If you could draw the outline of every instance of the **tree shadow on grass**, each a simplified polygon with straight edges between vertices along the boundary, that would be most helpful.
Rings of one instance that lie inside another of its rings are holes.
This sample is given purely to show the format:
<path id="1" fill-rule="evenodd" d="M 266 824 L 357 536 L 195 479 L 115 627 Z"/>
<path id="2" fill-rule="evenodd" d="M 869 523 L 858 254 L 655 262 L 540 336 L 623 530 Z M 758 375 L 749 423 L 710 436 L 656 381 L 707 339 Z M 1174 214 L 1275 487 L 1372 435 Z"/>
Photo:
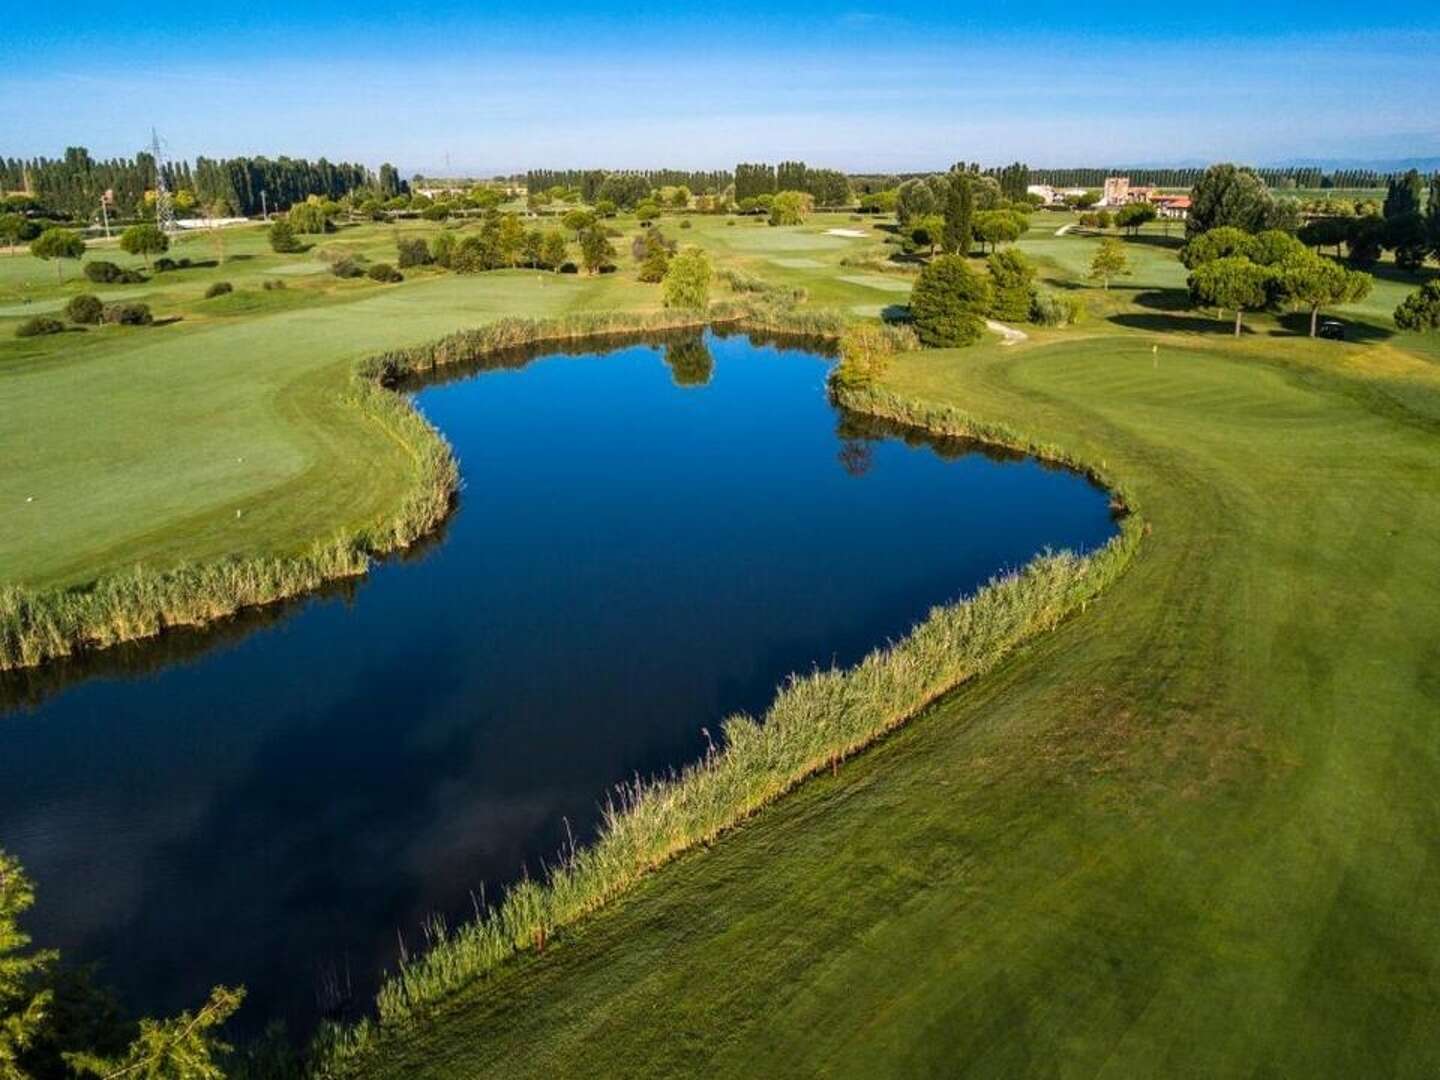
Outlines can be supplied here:
<path id="1" fill-rule="evenodd" d="M 1178 289 L 1164 289 L 1142 288 L 1135 293 L 1133 301 L 1136 305 L 1155 311 L 1173 312 L 1190 310 L 1192 306 L 1187 290 Z"/>
<path id="2" fill-rule="evenodd" d="M 1344 327 L 1346 341 L 1354 343 L 1369 343 L 1385 341 L 1395 336 L 1394 330 L 1373 323 L 1329 315 L 1322 311 L 1320 315 L 1320 322 L 1340 322 Z M 1310 331 L 1310 316 L 1308 312 L 1291 312 L 1278 315 L 1279 328 L 1270 330 L 1271 336 L 1308 336 Z"/>
<path id="3" fill-rule="evenodd" d="M 1128 244 L 1139 244 L 1163 248 L 1169 250 L 1177 250 L 1183 246 L 1185 242 L 1182 228 L 1180 235 L 1168 236 L 1161 234 L 1140 234 L 1132 236 L 1125 236 L 1124 241 Z"/>
<path id="4" fill-rule="evenodd" d="M 1120 326 L 1156 333 L 1191 333 L 1213 335 L 1233 335 L 1233 319 L 1222 320 L 1197 314 L 1181 314 L 1166 312 L 1126 312 L 1108 316 L 1107 321 Z M 1247 324 L 1241 333 L 1247 334 L 1255 333 Z"/>
<path id="5" fill-rule="evenodd" d="M 905 324 L 913 322 L 913 316 L 908 305 L 896 304 L 889 304 L 884 307 L 879 315 L 882 321 L 888 324 Z"/>

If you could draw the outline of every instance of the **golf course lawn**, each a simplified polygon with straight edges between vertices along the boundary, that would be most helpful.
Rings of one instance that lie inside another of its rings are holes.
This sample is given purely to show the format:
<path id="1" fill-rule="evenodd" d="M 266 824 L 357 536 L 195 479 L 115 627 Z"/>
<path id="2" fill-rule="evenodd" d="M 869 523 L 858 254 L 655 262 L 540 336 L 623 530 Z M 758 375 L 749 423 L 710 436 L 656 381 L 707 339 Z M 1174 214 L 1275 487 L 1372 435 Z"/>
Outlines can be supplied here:
<path id="1" fill-rule="evenodd" d="M 1106 465 L 1131 482 L 1153 530 L 1131 571 L 1092 609 L 938 705 L 833 777 L 819 777 L 707 850 L 690 853 L 601 914 L 462 993 L 420 1026 L 391 1033 L 357 1076 L 1216 1076 L 1433 1076 L 1440 1067 L 1440 924 L 1433 907 L 1440 890 L 1440 742 L 1440 368 L 1397 349 L 1270 338 L 1155 338 L 1105 334 L 1067 342 L 906 355 L 887 378 L 894 391 L 1011 423 Z"/>
<path id="2" fill-rule="evenodd" d="M 1030 331 L 1028 342 L 902 355 L 884 381 L 912 402 L 948 405 L 1049 442 L 1125 481 L 1151 529 L 1129 571 L 1097 602 L 841 768 L 811 781 L 709 847 L 686 854 L 595 915 L 469 986 L 417 1025 L 386 1031 L 348 1070 L 362 1077 L 538 1076 L 1435 1076 L 1440 1069 L 1440 540 L 1440 336 L 1396 335 L 1389 313 L 1415 282 L 1381 266 L 1372 298 L 1345 311 L 1346 344 L 1296 336 L 1303 316 L 1248 315 L 1246 336 L 1184 303 L 1184 271 L 1158 227 L 1125 244 L 1134 272 L 1105 291 L 1083 281 L 1096 238 L 1053 232 L 1068 216 L 1040 216 L 1019 246 L 1036 260 L 1045 287 L 1078 291 L 1090 314 L 1079 327 Z M 343 404 L 346 373 L 355 357 L 501 316 L 658 306 L 658 290 L 638 284 L 623 240 L 619 273 L 594 278 L 503 272 L 464 278 L 427 270 L 394 287 L 301 272 L 316 256 L 273 256 L 251 229 L 231 243 L 242 258 L 147 294 L 167 326 L 1 341 L 0 583 L 71 584 L 128 564 L 285 550 L 380 513 L 404 486 L 402 453 Z M 811 304 L 871 315 L 904 300 L 903 276 L 840 263 L 882 243 L 826 234 L 853 223 L 837 214 L 789 230 L 703 218 L 670 236 L 708 248 L 718 265 L 808 289 Z M 324 241 L 388 257 L 394 227 L 365 225 Z M 54 269 L 0 255 L 0 288 Z M 240 296 L 203 301 L 204 285 L 223 276 Z M 82 290 L 34 285 L 34 305 Z M 261 293 L 258 282 L 290 271 L 288 290 Z M 17 320 L 0 296 L 0 335 Z"/>

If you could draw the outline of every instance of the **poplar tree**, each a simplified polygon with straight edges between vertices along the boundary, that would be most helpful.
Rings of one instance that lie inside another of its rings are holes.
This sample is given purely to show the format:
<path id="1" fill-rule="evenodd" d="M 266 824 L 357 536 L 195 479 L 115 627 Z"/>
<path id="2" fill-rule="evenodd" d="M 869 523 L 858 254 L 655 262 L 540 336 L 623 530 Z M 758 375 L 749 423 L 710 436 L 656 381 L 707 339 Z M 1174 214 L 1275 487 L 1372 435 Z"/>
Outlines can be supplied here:
<path id="1" fill-rule="evenodd" d="M 974 218 L 974 199 L 969 179 L 962 173 L 957 171 L 950 174 L 944 212 L 943 247 L 947 254 L 968 254 L 973 240 Z"/>

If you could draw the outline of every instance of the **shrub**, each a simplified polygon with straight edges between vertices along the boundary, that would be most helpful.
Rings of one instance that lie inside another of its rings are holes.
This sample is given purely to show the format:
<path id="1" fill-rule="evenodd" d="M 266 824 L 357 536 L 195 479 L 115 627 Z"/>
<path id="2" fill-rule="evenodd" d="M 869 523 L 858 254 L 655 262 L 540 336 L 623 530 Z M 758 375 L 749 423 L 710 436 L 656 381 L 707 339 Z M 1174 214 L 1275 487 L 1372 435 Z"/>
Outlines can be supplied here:
<path id="1" fill-rule="evenodd" d="M 222 281 L 214 283 L 208 287 L 204 295 L 205 299 L 209 299 L 224 295 L 233 292 L 233 288 L 232 284 L 226 281 Z"/>
<path id="2" fill-rule="evenodd" d="M 296 235 L 296 230 L 290 221 L 281 219 L 274 222 L 269 228 L 268 237 L 272 250 L 277 253 L 294 253 L 301 250 L 302 246 Z"/>
<path id="3" fill-rule="evenodd" d="M 1052 327 L 1076 324 L 1082 321 L 1085 308 L 1079 297 L 1057 294 L 1048 290 L 1038 290 L 1032 298 L 1029 317 L 1031 322 L 1037 325 Z"/>
<path id="4" fill-rule="evenodd" d="M 972 270 L 964 257 L 949 255 L 936 258 L 920 274 L 912 291 L 910 308 L 921 342 L 930 347 L 949 347 L 973 344 L 983 336 L 982 316 L 991 306 L 991 290 L 989 283 Z"/>
<path id="5" fill-rule="evenodd" d="M 103 314 L 104 322 L 121 325 L 148 325 L 153 323 L 153 316 L 148 305 L 141 303 L 118 303 L 105 306 Z"/>
<path id="6" fill-rule="evenodd" d="M 103 305 L 99 298 L 91 294 L 80 294 L 71 298 L 65 308 L 66 317 L 72 322 L 79 324 L 96 324 L 100 322 L 103 316 Z"/>
<path id="7" fill-rule="evenodd" d="M 396 240 L 398 266 L 402 269 L 427 265 L 434 261 L 424 239 L 420 237 L 401 237 Z"/>
<path id="8" fill-rule="evenodd" d="M 106 284 L 115 282 L 122 272 L 120 267 L 112 262 L 101 260 L 95 260 L 84 263 L 83 272 L 87 279 L 95 283 Z"/>
<path id="9" fill-rule="evenodd" d="M 692 225 L 691 221 L 687 218 L 681 221 L 678 228 L 685 229 L 691 229 Z"/>
<path id="10" fill-rule="evenodd" d="M 385 263 L 379 263 L 370 267 L 366 272 L 368 277 L 375 281 L 383 283 L 397 283 L 404 280 L 403 275 L 392 265 Z"/>
<path id="11" fill-rule="evenodd" d="M 155 272 L 167 272 L 175 270 L 179 268 L 177 261 L 167 256 L 155 260 L 152 267 Z"/>
<path id="12" fill-rule="evenodd" d="M 578 265 L 572 261 L 564 261 L 558 268 L 558 272 L 564 274 L 578 274 Z"/>
<path id="13" fill-rule="evenodd" d="M 364 276 L 366 272 L 362 258 L 358 256 L 344 256 L 334 261 L 331 265 L 331 271 L 334 276 L 344 279 L 352 279 Z"/>
<path id="14" fill-rule="evenodd" d="M 277 278 L 275 279 L 268 279 L 263 282 L 262 288 L 267 291 L 284 290 L 287 286 L 286 282 L 282 279 Z"/>
<path id="15" fill-rule="evenodd" d="M 885 327 L 867 323 L 856 323 L 847 329 L 839 344 L 840 360 L 831 377 L 836 386 L 852 389 L 868 388 L 877 382 L 889 367 L 895 351 L 895 342 Z"/>
<path id="16" fill-rule="evenodd" d="M 59 333 L 64 331 L 65 327 L 61 321 L 52 317 L 44 316 L 34 316 L 20 323 L 15 330 L 15 336 L 23 338 Z"/>

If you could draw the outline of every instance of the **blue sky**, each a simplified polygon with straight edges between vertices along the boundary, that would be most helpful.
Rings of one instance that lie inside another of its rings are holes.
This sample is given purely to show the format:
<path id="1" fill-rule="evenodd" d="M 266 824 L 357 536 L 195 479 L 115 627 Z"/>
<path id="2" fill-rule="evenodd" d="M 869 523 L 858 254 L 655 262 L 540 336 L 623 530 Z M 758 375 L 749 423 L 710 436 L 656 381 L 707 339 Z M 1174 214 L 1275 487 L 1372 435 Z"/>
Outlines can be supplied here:
<path id="1" fill-rule="evenodd" d="M 1432 100 L 1440 37 L 1440 7 L 1417 4 L 1406 27 L 1366 25 L 1354 4 L 1311 2 L 1297 19 L 1287 5 L 1235 2 L 1092 6 L 1041 1 L 956 7 L 775 2 L 757 6 L 608 4 L 603 11 L 449 2 L 404 7 L 297 0 L 266 12 L 242 5 L 181 5 L 167 0 L 121 9 L 82 1 L 66 5 L 20 5 L 7 11 L 7 60 L 0 72 L 0 155 L 58 154 L 68 144 L 87 144 L 96 155 L 132 154 L 155 124 L 175 156 L 269 153 L 398 164 L 405 173 L 440 169 L 488 173 L 544 165 L 728 167 L 737 160 L 791 157 L 854 170 L 939 169 L 958 159 L 1045 165 L 1243 160 L 1263 163 L 1296 156 L 1389 157 L 1440 155 L 1440 114 Z"/>

